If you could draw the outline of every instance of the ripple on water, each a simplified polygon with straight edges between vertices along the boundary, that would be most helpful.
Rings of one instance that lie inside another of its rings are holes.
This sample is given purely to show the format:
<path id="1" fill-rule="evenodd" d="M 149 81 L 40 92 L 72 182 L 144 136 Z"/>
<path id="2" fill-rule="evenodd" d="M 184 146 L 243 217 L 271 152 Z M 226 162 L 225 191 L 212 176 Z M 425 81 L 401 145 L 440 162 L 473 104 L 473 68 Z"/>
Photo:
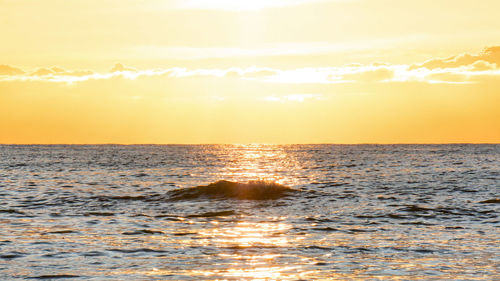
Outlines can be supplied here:
<path id="1" fill-rule="evenodd" d="M 121 234 L 126 235 L 152 235 L 161 234 L 165 234 L 164 232 L 156 230 L 140 229 L 142 230 L 137 230 L 128 232 L 124 232 Z"/>
<path id="2" fill-rule="evenodd" d="M 236 215 L 236 212 L 232 210 L 226 210 L 228 211 L 209 212 L 204 213 L 200 214 L 196 214 L 185 216 L 188 218 L 207 218 L 218 217 L 222 217 Z"/>
<path id="3" fill-rule="evenodd" d="M 7 252 L 9 253 L 4 253 L 0 254 L 0 259 L 9 260 L 23 257 L 27 254 L 24 253 L 18 252 Z"/>

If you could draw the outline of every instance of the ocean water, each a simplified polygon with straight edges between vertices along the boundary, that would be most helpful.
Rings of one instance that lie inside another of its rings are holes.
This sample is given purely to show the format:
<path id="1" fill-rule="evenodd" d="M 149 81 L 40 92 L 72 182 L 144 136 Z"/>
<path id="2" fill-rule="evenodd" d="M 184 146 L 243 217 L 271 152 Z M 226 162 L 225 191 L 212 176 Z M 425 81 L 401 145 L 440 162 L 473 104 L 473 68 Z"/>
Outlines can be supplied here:
<path id="1" fill-rule="evenodd" d="M 46 146 L 40 145 L 20 146 L 2 145 L 0 149 L 0 280 L 355 280 L 500 280 L 500 145 L 154 145 Z"/>

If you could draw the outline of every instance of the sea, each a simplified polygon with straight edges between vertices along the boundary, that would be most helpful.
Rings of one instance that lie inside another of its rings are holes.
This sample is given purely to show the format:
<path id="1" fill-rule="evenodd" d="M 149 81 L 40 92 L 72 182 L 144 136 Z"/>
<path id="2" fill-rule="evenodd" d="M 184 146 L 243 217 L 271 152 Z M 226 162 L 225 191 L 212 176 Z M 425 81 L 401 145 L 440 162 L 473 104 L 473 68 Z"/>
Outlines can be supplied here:
<path id="1" fill-rule="evenodd" d="M 500 144 L 390 145 L 255 145 L 0 145 L 0 280 L 500 280 Z"/>

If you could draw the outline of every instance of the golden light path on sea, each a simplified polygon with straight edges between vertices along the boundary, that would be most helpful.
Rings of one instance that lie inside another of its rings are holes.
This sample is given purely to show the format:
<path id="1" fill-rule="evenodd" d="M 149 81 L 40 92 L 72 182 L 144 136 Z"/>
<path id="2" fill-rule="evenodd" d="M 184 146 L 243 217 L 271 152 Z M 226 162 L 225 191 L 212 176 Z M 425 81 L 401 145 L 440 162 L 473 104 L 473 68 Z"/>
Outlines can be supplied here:
<path id="1" fill-rule="evenodd" d="M 288 186 L 293 186 L 301 181 L 295 177 L 286 176 L 286 174 L 292 167 L 295 168 L 300 164 L 286 150 L 286 146 L 279 146 L 260 144 L 250 144 L 246 145 L 235 145 L 227 149 L 228 159 L 231 159 L 217 176 L 221 179 L 227 179 L 243 183 L 254 180 L 272 182 Z"/>
<path id="2" fill-rule="evenodd" d="M 286 265 L 276 260 L 284 257 L 280 252 L 280 248 L 287 247 L 292 247 L 304 238 L 290 236 L 288 232 L 293 226 L 282 222 L 283 218 L 267 218 L 268 222 L 258 222 L 238 221 L 223 225 L 217 220 L 210 221 L 197 234 L 197 239 L 182 239 L 182 247 L 215 247 L 222 250 L 211 258 L 216 261 L 208 267 L 195 265 L 187 266 L 183 269 L 163 268 L 155 268 L 145 271 L 130 270 L 115 272 L 116 275 L 123 274 L 137 274 L 153 276 L 185 275 L 206 280 L 293 280 L 302 279 L 313 273 L 299 265 Z M 215 260 L 233 261 L 230 263 L 219 263 Z M 166 238 L 159 238 L 167 244 L 172 242 L 164 240 Z M 307 263 L 307 257 L 303 261 Z"/>

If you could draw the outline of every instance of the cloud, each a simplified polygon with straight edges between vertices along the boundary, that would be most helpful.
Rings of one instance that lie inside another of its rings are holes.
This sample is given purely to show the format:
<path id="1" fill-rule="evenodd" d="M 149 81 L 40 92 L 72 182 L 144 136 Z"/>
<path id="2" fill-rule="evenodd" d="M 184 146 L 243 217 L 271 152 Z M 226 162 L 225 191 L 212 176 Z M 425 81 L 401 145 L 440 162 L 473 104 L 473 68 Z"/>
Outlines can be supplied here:
<path id="1" fill-rule="evenodd" d="M 94 74 L 94 72 L 88 70 L 84 70 L 68 71 L 62 68 L 58 67 L 53 67 L 51 68 L 41 68 L 29 74 L 28 77 L 23 77 L 22 80 L 39 80 L 51 82 L 66 82 L 70 83 L 79 81 L 86 80 Z"/>
<path id="2" fill-rule="evenodd" d="M 235 67 L 224 69 L 217 68 L 207 69 L 188 69 L 184 68 L 174 67 L 175 68 L 155 70 L 162 74 L 166 74 L 171 77 L 179 77 L 177 78 L 186 77 L 210 77 L 246 79 L 259 79 L 269 77 L 278 73 L 278 70 L 270 68 L 255 67 L 241 68 Z"/>
<path id="3" fill-rule="evenodd" d="M 64 71 L 64 75 L 71 76 L 75 76 L 80 77 L 93 75 L 94 73 L 94 72 L 87 70 L 77 70 L 79 71 L 65 72 Z"/>
<path id="4" fill-rule="evenodd" d="M 333 84 L 344 83 L 367 82 L 383 82 L 393 80 L 395 77 L 396 70 L 400 71 L 407 66 L 382 64 L 372 65 L 350 64 L 350 65 L 339 67 L 306 68 L 286 70 L 275 70 L 276 74 L 272 76 L 263 78 L 264 81 L 279 83 L 304 84 Z"/>
<path id="5" fill-rule="evenodd" d="M 490 63 L 482 60 L 478 60 L 471 65 L 473 71 L 482 71 L 495 70 L 497 67 L 496 63 Z"/>
<path id="6" fill-rule="evenodd" d="M 234 78 L 253 79 L 257 79 L 269 77 L 278 74 L 277 70 L 270 68 L 263 68 L 251 67 L 246 69 L 238 68 L 232 68 L 226 71 L 224 76 L 228 78 Z"/>
<path id="7" fill-rule="evenodd" d="M 6 65 L 0 65 L 0 75 L 20 75 L 26 73 L 20 69 Z"/>
<path id="8" fill-rule="evenodd" d="M 64 73 L 67 71 L 59 67 L 54 66 L 56 67 L 52 67 L 51 70 L 55 73 Z"/>
<path id="9" fill-rule="evenodd" d="M 117 63 L 111 70 L 111 72 L 121 72 L 128 71 L 132 72 L 137 70 L 134 68 L 129 67 L 125 66 L 122 64 L 121 63 Z"/>
<path id="10" fill-rule="evenodd" d="M 467 82 L 469 78 L 466 74 L 456 73 L 443 72 L 441 73 L 435 73 L 429 74 L 426 78 L 432 83 L 462 83 Z"/>
<path id="11" fill-rule="evenodd" d="M 55 72 L 53 70 L 45 68 L 40 68 L 34 72 L 29 75 L 34 76 L 43 76 L 51 74 L 54 74 Z"/>
<path id="12" fill-rule="evenodd" d="M 352 80 L 364 82 L 374 82 L 393 79 L 394 75 L 394 71 L 391 70 L 386 68 L 377 68 L 379 69 L 363 71 L 355 73 L 343 75 L 341 79 L 348 80 Z"/>
<path id="13" fill-rule="evenodd" d="M 28 74 L 22 70 L 11 66 L 0 65 L 0 81 L 36 81 L 62 83 L 75 83 L 89 80 L 118 79 L 124 79 L 133 80 L 142 77 L 161 77 L 175 79 L 225 79 L 234 81 L 239 80 L 251 80 L 258 83 L 293 84 L 324 84 L 354 83 L 407 82 L 442 83 L 478 83 L 500 77 L 500 47 L 488 47 L 479 55 L 465 54 L 444 59 L 435 59 L 419 64 L 408 65 L 404 64 L 399 64 L 376 63 L 367 65 L 359 64 L 351 64 L 343 66 L 315 67 L 310 67 L 291 69 L 282 69 L 266 67 L 256 67 L 204 68 L 190 69 L 182 67 L 159 68 L 140 70 L 117 62 L 108 72 L 94 72 L 87 70 L 67 70 L 56 66 L 49 68 L 42 67 Z"/>
<path id="14" fill-rule="evenodd" d="M 435 69 L 456 68 L 466 66 L 471 66 L 480 61 L 494 65 L 500 65 L 500 46 L 493 46 L 485 48 L 480 54 L 475 55 L 467 54 L 463 54 L 443 59 L 432 59 L 425 62 L 421 64 L 415 64 L 410 67 L 410 70 L 421 68 L 426 68 L 431 70 Z"/>
<path id="15" fill-rule="evenodd" d="M 277 71 L 272 69 L 261 69 L 263 70 L 258 70 L 245 72 L 242 76 L 245 78 L 258 78 L 269 77 L 277 74 Z"/>
<path id="16" fill-rule="evenodd" d="M 58 67 L 54 67 L 50 68 L 40 68 L 34 72 L 30 73 L 30 76 L 38 76 L 36 77 L 45 76 L 57 77 L 66 76 L 70 76 L 79 77 L 88 76 L 93 74 L 93 72 L 88 70 L 84 70 L 68 71 L 62 68 Z"/>
<path id="17" fill-rule="evenodd" d="M 275 96 L 277 95 L 267 96 L 263 98 L 264 101 L 273 102 L 282 102 L 280 103 L 287 102 L 303 102 L 307 100 L 321 100 L 323 95 L 319 94 L 289 94 L 291 95 Z"/>
<path id="18" fill-rule="evenodd" d="M 93 75 L 91 74 L 95 73 L 89 70 L 84 70 L 68 71 L 62 68 L 55 66 L 50 69 L 53 73 L 53 75 L 73 76 L 75 76 L 79 77 Z"/>

